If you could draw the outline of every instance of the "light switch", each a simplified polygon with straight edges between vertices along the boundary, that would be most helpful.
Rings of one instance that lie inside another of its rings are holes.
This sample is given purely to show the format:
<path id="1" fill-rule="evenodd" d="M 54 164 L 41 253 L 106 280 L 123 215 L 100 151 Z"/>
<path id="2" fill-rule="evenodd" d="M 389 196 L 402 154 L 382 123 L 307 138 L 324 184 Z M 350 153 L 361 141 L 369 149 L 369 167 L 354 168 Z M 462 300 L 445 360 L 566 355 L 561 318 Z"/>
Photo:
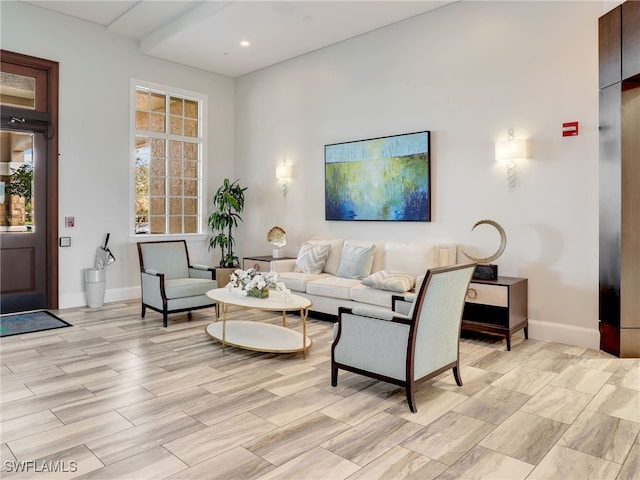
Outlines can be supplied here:
<path id="1" fill-rule="evenodd" d="M 70 247 L 71 245 L 71 237 L 60 237 L 59 242 L 60 247 Z"/>

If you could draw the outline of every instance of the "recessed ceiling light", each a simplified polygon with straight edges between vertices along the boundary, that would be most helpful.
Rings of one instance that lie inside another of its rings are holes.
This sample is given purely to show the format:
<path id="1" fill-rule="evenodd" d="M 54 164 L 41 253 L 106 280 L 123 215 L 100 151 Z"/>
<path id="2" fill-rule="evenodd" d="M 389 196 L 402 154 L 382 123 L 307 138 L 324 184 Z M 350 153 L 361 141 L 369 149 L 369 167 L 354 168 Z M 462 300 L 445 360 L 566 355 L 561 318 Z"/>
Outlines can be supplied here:
<path id="1" fill-rule="evenodd" d="M 240 44 L 242 47 L 246 47 L 250 46 L 250 42 L 245 40 L 243 41 L 241 41 Z"/>

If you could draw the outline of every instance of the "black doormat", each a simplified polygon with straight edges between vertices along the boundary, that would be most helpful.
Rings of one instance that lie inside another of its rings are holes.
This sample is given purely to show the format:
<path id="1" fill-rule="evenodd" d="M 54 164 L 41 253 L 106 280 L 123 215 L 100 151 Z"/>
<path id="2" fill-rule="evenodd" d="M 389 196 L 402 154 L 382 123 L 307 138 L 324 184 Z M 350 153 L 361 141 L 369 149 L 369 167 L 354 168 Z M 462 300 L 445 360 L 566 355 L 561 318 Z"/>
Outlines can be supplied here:
<path id="1" fill-rule="evenodd" d="M 45 310 L 34 311 L 11 314 L 0 315 L 0 337 L 29 333 L 72 326 L 72 325 L 49 312 Z"/>

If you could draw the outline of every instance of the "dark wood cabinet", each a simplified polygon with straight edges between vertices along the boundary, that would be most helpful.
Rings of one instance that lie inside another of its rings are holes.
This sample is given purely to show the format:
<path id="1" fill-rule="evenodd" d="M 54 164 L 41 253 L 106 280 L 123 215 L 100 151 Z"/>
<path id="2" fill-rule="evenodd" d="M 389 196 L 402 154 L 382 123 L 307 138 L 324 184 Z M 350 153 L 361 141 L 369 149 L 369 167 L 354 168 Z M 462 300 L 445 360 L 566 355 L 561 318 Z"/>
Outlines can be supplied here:
<path id="1" fill-rule="evenodd" d="M 621 50 L 621 8 L 618 7 L 610 11 L 599 19 L 599 88 L 604 88 L 613 84 L 621 80 L 621 68 L 622 63 Z"/>
<path id="2" fill-rule="evenodd" d="M 620 325 L 620 308 L 621 230 L 621 144 L 620 140 L 621 130 L 620 106 L 621 102 L 621 83 L 619 82 L 600 90 L 599 97 L 600 127 L 599 150 L 599 230 L 599 282 L 600 286 L 599 317 L 601 324 L 601 338 L 603 337 L 602 328 L 612 327 L 618 330 Z M 602 350 L 618 354 L 617 350 L 613 351 L 610 347 L 605 348 L 601 345 Z M 612 330 L 608 328 L 605 335 L 609 335 Z"/>
<path id="3" fill-rule="evenodd" d="M 627 1 L 599 19 L 600 64 L 599 137 L 600 174 L 599 197 L 600 212 L 599 259 L 599 309 L 600 349 L 620 357 L 640 357 L 640 216 L 637 209 L 640 204 L 640 109 L 640 1 Z M 611 82 L 616 64 L 620 64 L 620 74 L 615 82 Z M 619 19 L 617 35 L 614 26 Z"/>
<path id="4" fill-rule="evenodd" d="M 524 329 L 525 338 L 528 338 L 528 282 L 527 278 L 507 277 L 498 277 L 498 280 L 471 280 L 469 287 L 463 313 L 462 329 L 503 336 L 506 338 L 507 350 L 511 350 L 511 335 L 519 330 Z"/>
<path id="5" fill-rule="evenodd" d="M 640 1 L 627 1 L 621 5 L 621 46 L 622 68 L 622 79 L 628 79 L 640 74 Z"/>
<path id="6" fill-rule="evenodd" d="M 618 82 L 640 75 L 640 1 L 628 1 L 610 11 L 599 19 L 599 89 L 605 88 Z"/>

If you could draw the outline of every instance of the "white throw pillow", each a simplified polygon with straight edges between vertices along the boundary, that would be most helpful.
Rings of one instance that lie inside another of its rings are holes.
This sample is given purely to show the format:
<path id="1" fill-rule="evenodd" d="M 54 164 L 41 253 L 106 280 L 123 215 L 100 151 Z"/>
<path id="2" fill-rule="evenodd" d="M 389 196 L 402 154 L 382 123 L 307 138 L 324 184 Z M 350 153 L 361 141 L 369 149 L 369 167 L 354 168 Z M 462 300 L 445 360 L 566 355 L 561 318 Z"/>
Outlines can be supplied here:
<path id="1" fill-rule="evenodd" d="M 362 280 L 362 284 L 374 288 L 396 292 L 406 292 L 411 290 L 415 283 L 415 276 L 403 272 L 382 270 L 374 273 Z"/>
<path id="2" fill-rule="evenodd" d="M 330 244 L 331 249 L 326 261 L 323 271 L 330 274 L 335 275 L 339 267 L 340 259 L 344 241 L 343 239 L 329 238 L 316 238 L 314 237 L 306 242 L 314 245 L 323 244 Z"/>
<path id="3" fill-rule="evenodd" d="M 316 245 L 305 243 L 301 247 L 297 257 L 294 272 L 302 273 L 317 274 L 322 273 L 322 272 L 331 249 L 331 245 L 327 244 L 316 244 Z"/>
<path id="4" fill-rule="evenodd" d="M 342 250 L 340 265 L 336 276 L 344 278 L 363 279 L 370 275 L 375 253 L 375 243 L 367 247 L 351 245 L 345 245 Z"/>

